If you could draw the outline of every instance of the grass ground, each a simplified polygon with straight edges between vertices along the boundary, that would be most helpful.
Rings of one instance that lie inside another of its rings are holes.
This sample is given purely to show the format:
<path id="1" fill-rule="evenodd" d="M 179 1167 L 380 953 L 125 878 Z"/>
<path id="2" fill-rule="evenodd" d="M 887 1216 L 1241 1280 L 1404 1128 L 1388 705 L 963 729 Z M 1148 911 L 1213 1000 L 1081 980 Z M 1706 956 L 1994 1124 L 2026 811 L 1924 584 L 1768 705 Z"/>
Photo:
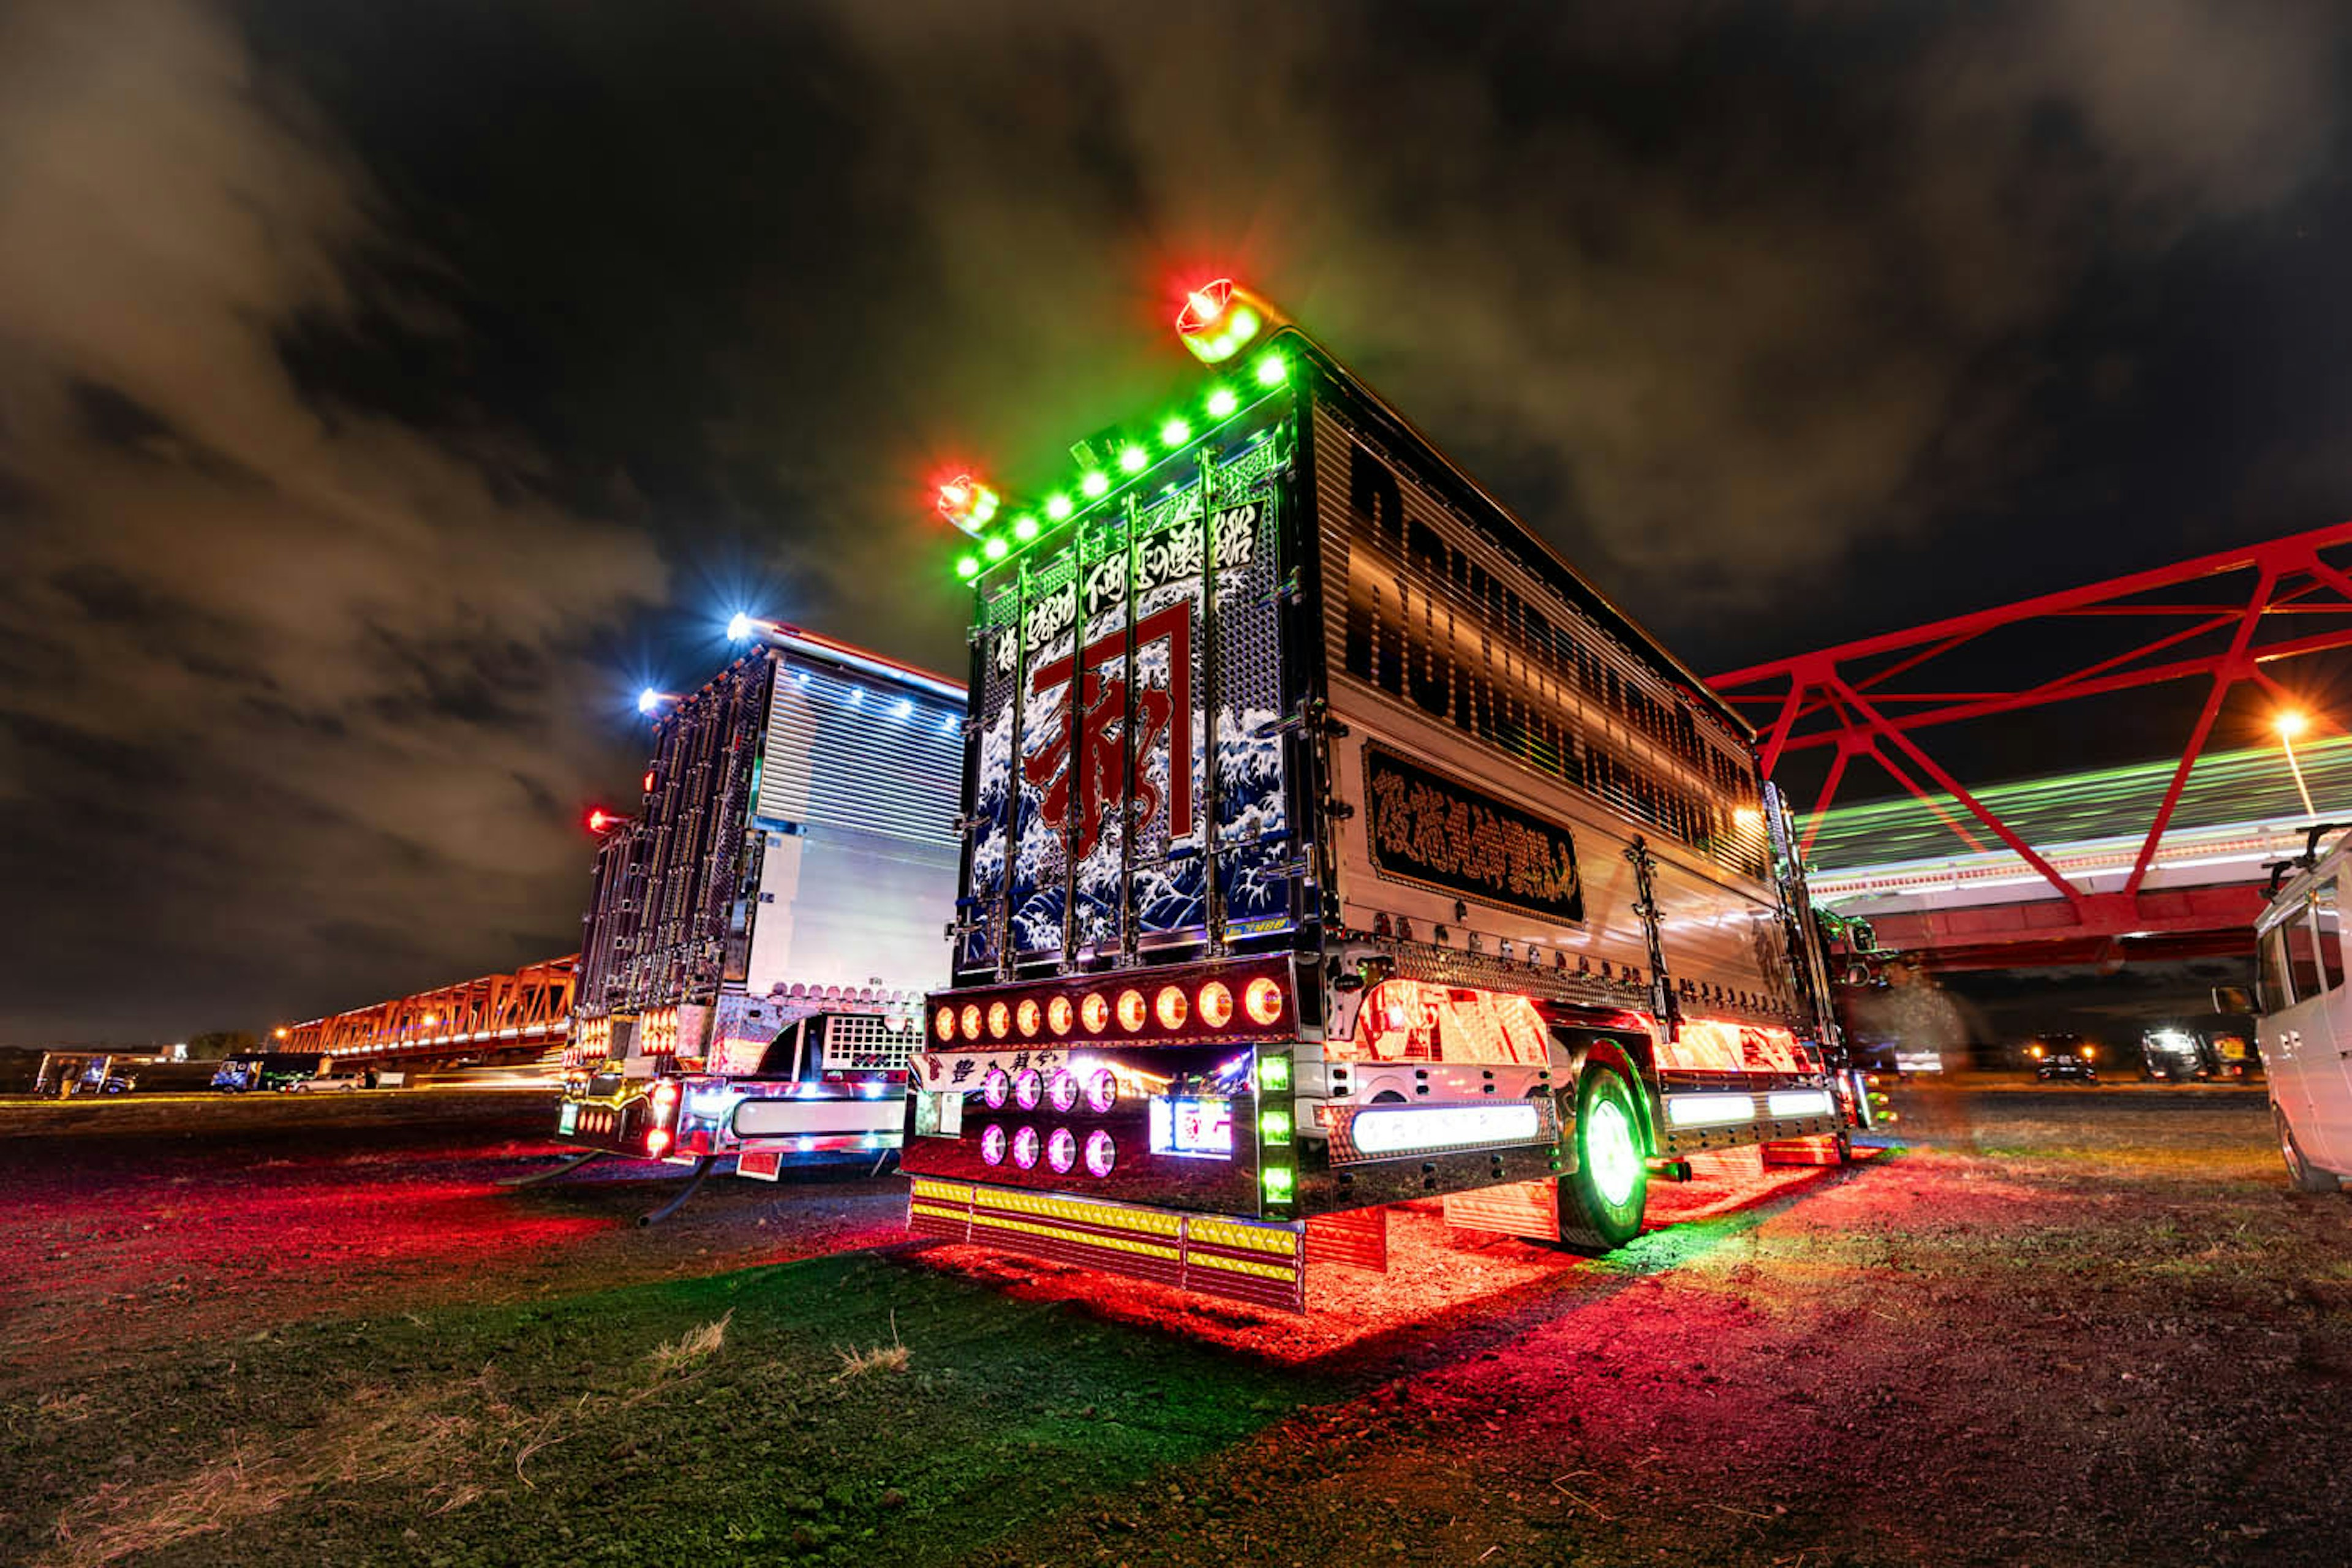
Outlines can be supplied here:
<path id="1" fill-rule="evenodd" d="M 730 1183 L 689 1226 L 632 1233 L 624 1222 L 651 1201 L 620 1184 L 516 1195 L 487 1187 L 497 1129 L 289 1166 L 277 1241 L 228 1226 L 193 1265 L 139 1229 L 164 1205 L 192 1239 L 246 1184 L 135 1159 L 1 1167 L 0 1257 L 16 1257 L 24 1316 L 0 1368 L 0 1558 L 53 1563 L 576 1563 L 581 1562 L 1441 1563 L 2341 1563 L 2352 1528 L 2352 1478 L 2326 1461 L 2352 1419 L 2352 1204 L 2287 1194 L 2263 1142 L 2259 1096 L 1961 1098 L 1916 1108 L 1922 1147 L 1875 1165 L 1727 1194 L 1666 1193 L 1695 1217 L 1597 1265 L 1449 1234 L 1433 1214 L 1399 1220 L 1391 1278 L 1335 1275 L 1307 1325 L 960 1248 L 895 1247 L 886 1183 L 776 1189 Z M 436 1228 L 474 1224 L 504 1245 L 431 1253 L 422 1270 L 391 1267 L 378 1247 L 326 1246 L 353 1215 L 429 1189 Z M 72 1294 L 84 1269 L 126 1302 L 87 1304 L 91 1333 L 31 1301 Z M 176 1268 L 211 1281 L 148 1306 L 138 1283 Z"/>

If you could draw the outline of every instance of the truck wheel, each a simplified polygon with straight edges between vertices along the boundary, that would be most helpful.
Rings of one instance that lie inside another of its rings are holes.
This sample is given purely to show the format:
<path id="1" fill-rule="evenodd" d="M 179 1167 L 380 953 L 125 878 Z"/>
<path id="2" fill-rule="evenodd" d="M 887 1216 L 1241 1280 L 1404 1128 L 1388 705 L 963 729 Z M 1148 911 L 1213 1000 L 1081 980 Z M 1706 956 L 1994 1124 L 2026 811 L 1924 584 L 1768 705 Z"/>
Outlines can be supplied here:
<path id="1" fill-rule="evenodd" d="M 2284 1110 L 2273 1105 L 2273 1113 L 2282 1155 L 2294 1187 L 2305 1193 L 2326 1193 L 2337 1191 L 2341 1184 L 2339 1177 L 2311 1163 L 2301 1150 Z"/>
<path id="2" fill-rule="evenodd" d="M 1638 1236 L 1646 1201 L 1647 1173 L 1641 1124 L 1631 1085 L 1615 1068 L 1593 1064 L 1586 1068 L 1578 1085 L 1575 1126 L 1576 1172 L 1559 1180 L 1559 1239 L 1568 1249 L 1595 1257 L 1613 1250 Z"/>

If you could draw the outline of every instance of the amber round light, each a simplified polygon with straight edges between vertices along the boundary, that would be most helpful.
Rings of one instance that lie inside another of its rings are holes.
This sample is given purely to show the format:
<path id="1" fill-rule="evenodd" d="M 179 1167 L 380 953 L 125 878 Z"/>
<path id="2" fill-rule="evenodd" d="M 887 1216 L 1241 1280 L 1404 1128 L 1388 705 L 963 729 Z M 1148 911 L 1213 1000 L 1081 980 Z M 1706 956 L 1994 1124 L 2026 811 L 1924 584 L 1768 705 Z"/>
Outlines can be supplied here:
<path id="1" fill-rule="evenodd" d="M 1281 987 L 1273 978 L 1261 976 L 1251 981 L 1245 988 L 1244 1005 L 1249 1018 L 1261 1026 L 1272 1026 L 1281 1018 L 1285 1007 Z"/>
<path id="2" fill-rule="evenodd" d="M 1048 1025 L 1055 1036 L 1064 1036 L 1069 1033 L 1074 1022 L 1075 1009 L 1068 996 L 1057 995 L 1048 1001 L 1046 1011 Z"/>
<path id="3" fill-rule="evenodd" d="M 1180 986 L 1171 985 L 1161 988 L 1155 998 L 1154 1010 L 1157 1020 L 1163 1030 L 1172 1032 L 1182 1028 L 1188 1015 L 1187 998 Z"/>
<path id="4" fill-rule="evenodd" d="M 965 1005 L 961 1013 L 961 1025 L 963 1035 L 967 1039 L 979 1040 L 982 1031 L 982 1014 L 977 1005 Z"/>
<path id="5" fill-rule="evenodd" d="M 1120 994 L 1117 1008 L 1118 1017 L 1121 1027 L 1129 1033 L 1138 1032 L 1143 1027 L 1147 1017 L 1147 1005 L 1140 991 L 1129 989 Z"/>
<path id="6" fill-rule="evenodd" d="M 1037 1002 L 1033 999 L 1024 999 L 1018 1004 L 1016 1011 L 1016 1021 L 1019 1031 L 1025 1037 L 1035 1037 L 1040 1025 L 1041 1010 Z"/>
<path id="7" fill-rule="evenodd" d="M 1197 1012 L 1202 1022 L 1212 1028 L 1222 1028 L 1231 1021 L 1234 1012 L 1234 1000 L 1230 989 L 1222 983 L 1212 981 L 1202 986 L 1197 1000 Z"/>
<path id="8" fill-rule="evenodd" d="M 1107 1026 L 1110 1014 L 1109 1004 L 1101 993 L 1088 993 L 1080 1005 L 1081 1019 L 1087 1032 L 1098 1034 Z"/>
<path id="9" fill-rule="evenodd" d="M 951 1007 L 942 1007 L 938 1012 L 936 1023 L 936 1033 L 942 1042 L 953 1040 L 955 1029 L 955 1010 Z"/>
<path id="10" fill-rule="evenodd" d="M 1001 1001 L 990 1005 L 987 1020 L 989 1032 L 992 1037 L 1003 1039 L 1010 1029 L 1011 1012 L 1008 1005 Z"/>

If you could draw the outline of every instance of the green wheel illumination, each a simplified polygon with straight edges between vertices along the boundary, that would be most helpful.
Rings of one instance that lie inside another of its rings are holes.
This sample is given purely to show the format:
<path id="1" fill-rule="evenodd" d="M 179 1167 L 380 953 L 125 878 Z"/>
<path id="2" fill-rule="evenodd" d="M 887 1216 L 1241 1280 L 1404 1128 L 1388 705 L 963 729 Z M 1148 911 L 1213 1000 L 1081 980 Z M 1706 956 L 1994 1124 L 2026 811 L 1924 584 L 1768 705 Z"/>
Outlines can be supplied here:
<path id="1" fill-rule="evenodd" d="M 1644 1171 L 1632 1120 L 1618 1103 L 1604 1100 L 1594 1105 L 1585 1136 L 1585 1154 L 1591 1163 L 1594 1188 L 1612 1205 L 1621 1205 L 1630 1199 Z"/>
<path id="2" fill-rule="evenodd" d="M 1577 1169 L 1558 1178 L 1559 1232 L 1562 1244 L 1572 1250 L 1598 1255 L 1622 1247 L 1639 1234 L 1646 1202 L 1647 1176 L 1646 1150 L 1633 1084 L 1618 1066 L 1597 1061 L 1586 1067 L 1575 1089 L 1574 1134 Z"/>

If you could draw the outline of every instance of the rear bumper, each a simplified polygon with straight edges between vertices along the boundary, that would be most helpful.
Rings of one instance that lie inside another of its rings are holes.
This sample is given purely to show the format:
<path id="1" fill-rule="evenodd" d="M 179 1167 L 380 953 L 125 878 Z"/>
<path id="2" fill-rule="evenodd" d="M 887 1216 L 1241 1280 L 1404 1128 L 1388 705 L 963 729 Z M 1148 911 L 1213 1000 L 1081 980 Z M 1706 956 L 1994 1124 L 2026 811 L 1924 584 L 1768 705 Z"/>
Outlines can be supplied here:
<path id="1" fill-rule="evenodd" d="M 1094 1268 L 1297 1312 L 1305 1311 L 1305 1228 L 1302 1223 L 1270 1223 L 1235 1216 L 1195 1215 L 1058 1194 L 1009 1189 L 973 1183 L 916 1177 L 911 1185 L 908 1225 L 914 1233 Z"/>
<path id="2" fill-rule="evenodd" d="M 568 1095 L 558 1109 L 556 1137 L 564 1143 L 644 1158 L 705 1158 L 754 1153 L 784 1156 L 879 1151 L 897 1148 L 903 1139 L 904 1080 L 877 1079 L 821 1083 L 683 1076 L 648 1081 L 644 1091 L 614 1100 Z M 666 1104 L 654 1098 L 656 1085 L 675 1091 Z"/>

